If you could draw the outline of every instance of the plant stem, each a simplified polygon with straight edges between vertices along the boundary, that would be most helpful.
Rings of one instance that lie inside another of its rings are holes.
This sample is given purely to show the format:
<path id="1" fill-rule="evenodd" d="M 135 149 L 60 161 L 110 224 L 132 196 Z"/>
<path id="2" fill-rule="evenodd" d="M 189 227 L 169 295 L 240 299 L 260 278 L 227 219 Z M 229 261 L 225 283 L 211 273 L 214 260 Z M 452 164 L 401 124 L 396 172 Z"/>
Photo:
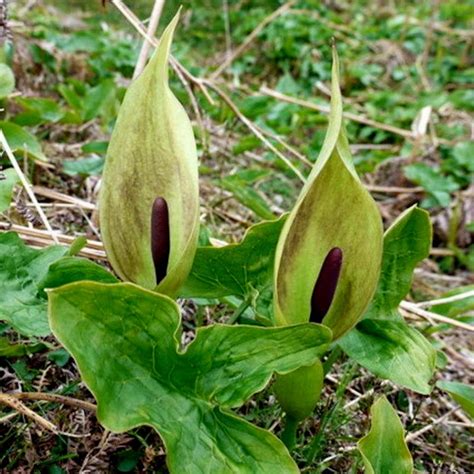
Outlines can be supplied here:
<path id="1" fill-rule="evenodd" d="M 250 305 L 250 302 L 246 299 L 247 300 L 243 300 L 241 304 L 237 307 L 235 311 L 229 319 L 228 318 L 227 324 L 232 325 L 230 324 L 234 324 Z"/>
<path id="2" fill-rule="evenodd" d="M 339 346 L 336 346 L 330 353 L 327 359 L 323 364 L 324 374 L 326 375 L 331 369 L 334 364 L 342 354 L 342 351 Z"/>
<path id="3" fill-rule="evenodd" d="M 285 423 L 285 427 L 281 435 L 281 439 L 287 448 L 290 452 L 295 448 L 296 442 L 296 434 L 299 422 L 293 417 L 287 415 Z"/>

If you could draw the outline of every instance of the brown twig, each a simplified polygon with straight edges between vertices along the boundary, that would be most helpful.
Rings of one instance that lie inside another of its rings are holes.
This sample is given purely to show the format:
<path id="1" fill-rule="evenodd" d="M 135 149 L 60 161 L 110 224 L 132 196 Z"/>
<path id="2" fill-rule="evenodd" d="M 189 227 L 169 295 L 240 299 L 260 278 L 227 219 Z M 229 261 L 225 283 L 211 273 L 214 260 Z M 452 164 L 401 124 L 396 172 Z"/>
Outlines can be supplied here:
<path id="1" fill-rule="evenodd" d="M 223 100 L 242 123 L 270 150 L 277 155 L 296 176 L 304 183 L 305 179 L 300 170 L 295 167 L 287 157 L 283 154 L 268 140 L 257 126 L 241 112 L 237 105 L 232 100 L 221 88 L 211 81 L 203 80 L 203 82 L 219 96 Z"/>
<path id="2" fill-rule="evenodd" d="M 443 323 L 452 325 L 470 332 L 474 332 L 474 326 L 470 325 L 466 323 L 431 312 L 430 312 L 418 307 L 415 303 L 413 303 L 406 301 L 402 301 L 400 304 L 400 308 L 412 314 L 420 317 L 427 320 L 432 324 L 439 323 Z"/>
<path id="3" fill-rule="evenodd" d="M 147 34 L 152 39 L 155 35 L 162 11 L 164 6 L 165 0 L 155 0 L 154 6 L 151 15 L 150 20 L 148 25 Z M 150 47 L 150 43 L 146 39 L 142 45 L 136 65 L 134 70 L 133 79 L 134 79 L 140 75 L 144 68 L 148 57 Z"/>
<path id="4" fill-rule="evenodd" d="M 401 136 L 406 139 L 413 140 L 414 136 L 412 131 L 407 130 L 379 122 L 373 120 L 350 112 L 344 112 L 343 115 L 346 119 L 369 126 L 376 128 Z M 315 110 L 326 115 L 330 113 L 330 107 L 320 105 L 304 100 L 292 97 L 269 88 L 265 86 L 262 86 L 259 91 L 262 94 L 276 99 L 285 102 L 301 106 L 310 109 Z"/>
<path id="5" fill-rule="evenodd" d="M 429 424 L 417 431 L 409 434 L 405 438 L 407 442 L 410 442 L 417 438 L 426 432 L 429 431 L 435 426 L 441 423 L 453 413 L 457 410 L 459 409 L 459 407 L 455 407 L 449 411 Z"/>
<path id="6" fill-rule="evenodd" d="M 2 130 L 0 130 L 0 142 L 3 148 L 6 153 L 8 158 L 19 178 L 30 199 L 34 205 L 44 225 L 52 239 L 55 243 L 59 243 L 58 239 L 41 207 L 38 202 L 30 184 L 27 179 L 20 167 L 5 136 Z"/>
<path id="7" fill-rule="evenodd" d="M 2 403 L 17 411 L 19 413 L 26 416 L 45 429 L 54 433 L 54 434 L 58 434 L 60 432 L 54 424 L 39 415 L 29 408 L 19 400 L 10 394 L 0 393 L 0 403 Z"/>
<path id="8" fill-rule="evenodd" d="M 97 408 L 95 404 L 82 400 L 62 395 L 52 393 L 40 392 L 16 392 L 6 394 L 18 400 L 29 400 L 42 401 L 63 404 L 93 412 L 95 412 Z"/>
<path id="9" fill-rule="evenodd" d="M 0 229 L 7 231 L 16 231 L 21 237 L 32 245 L 32 247 L 37 247 L 41 248 L 55 243 L 51 238 L 48 232 L 41 230 L 4 222 L 0 222 Z M 102 242 L 94 240 L 88 240 L 86 246 L 79 251 L 79 255 L 97 260 L 106 260 L 106 256 Z M 74 237 L 63 235 L 65 234 L 56 234 L 60 244 L 65 245 L 71 244 L 75 239 Z"/>

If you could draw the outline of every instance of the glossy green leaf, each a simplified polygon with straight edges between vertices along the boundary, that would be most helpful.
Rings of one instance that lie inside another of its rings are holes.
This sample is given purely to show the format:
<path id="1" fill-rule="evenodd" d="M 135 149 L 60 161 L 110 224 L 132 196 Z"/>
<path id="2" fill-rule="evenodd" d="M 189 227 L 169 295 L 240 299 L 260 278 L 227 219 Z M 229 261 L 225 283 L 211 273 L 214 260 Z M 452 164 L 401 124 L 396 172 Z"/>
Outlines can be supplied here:
<path id="1" fill-rule="evenodd" d="M 437 387 L 449 393 L 454 400 L 458 403 L 471 418 L 474 418 L 474 386 L 458 382 L 448 381 L 438 381 L 436 384 Z"/>
<path id="2" fill-rule="evenodd" d="M 368 434 L 358 442 L 358 448 L 362 456 L 367 474 L 409 474 L 413 472 L 413 462 L 404 437 L 404 432 L 402 424 L 395 411 L 386 398 L 383 396 L 374 402 L 371 408 L 371 428 Z"/>
<path id="3" fill-rule="evenodd" d="M 410 290 L 415 266 L 429 256 L 432 237 L 432 228 L 429 215 L 426 211 L 413 206 L 402 213 L 393 223 L 385 233 L 383 243 L 383 252 L 382 269 L 376 292 L 373 301 L 364 317 L 382 319 L 401 319 L 398 310 L 398 305 Z"/>
<path id="4" fill-rule="evenodd" d="M 274 372 L 288 372 L 316 361 L 319 346 L 330 341 L 330 331 L 322 326 L 308 324 L 282 328 L 215 325 L 198 329 L 195 340 L 184 351 L 180 350 L 181 327 L 178 307 L 171 299 L 128 283 L 109 285 L 87 282 L 79 282 L 50 291 L 50 319 L 53 332 L 76 360 L 83 379 L 98 401 L 98 418 L 108 430 L 122 432 L 144 424 L 153 426 L 163 439 L 168 453 L 167 463 L 172 472 L 234 472 L 239 473 L 298 472 L 297 467 L 280 441 L 268 432 L 252 425 L 232 413 L 230 409 L 240 406 L 254 393 L 263 389 Z"/>
<path id="5" fill-rule="evenodd" d="M 6 97 L 12 93 L 15 87 L 15 78 L 13 72 L 9 66 L 0 62 L 0 99 Z"/>
<path id="6" fill-rule="evenodd" d="M 342 120 L 342 101 L 339 86 L 338 58 L 334 53 L 332 80 L 331 109 L 327 134 L 317 161 L 281 233 L 275 257 L 275 311 L 278 324 L 291 324 L 308 321 L 310 317 L 312 293 L 322 265 L 330 250 L 337 246 L 343 251 L 343 263 L 335 295 L 328 312 L 322 322 L 331 328 L 336 340 L 353 327 L 366 309 L 374 293 L 379 276 L 382 253 L 382 241 L 383 231 L 381 219 L 375 202 L 360 181 L 353 166 Z"/>
<path id="7" fill-rule="evenodd" d="M 67 256 L 69 251 L 66 247 L 55 245 L 39 250 L 27 246 L 15 232 L 0 233 L 0 320 L 6 321 L 18 332 L 27 336 L 47 336 L 50 332 L 47 314 L 47 302 L 44 288 L 54 288 L 74 281 L 89 280 L 109 283 L 113 283 L 118 281 L 112 274 L 102 267 L 86 259 Z"/>
<path id="8" fill-rule="evenodd" d="M 5 179 L 0 179 L 0 212 L 4 212 L 9 209 L 11 202 L 13 190 L 14 186 L 20 181 L 17 174 L 13 168 L 9 168 L 0 172 L 0 173 L 4 175 Z"/>
<path id="9" fill-rule="evenodd" d="M 50 288 L 54 288 L 74 282 L 86 280 L 104 283 L 117 283 L 118 279 L 103 267 L 93 262 L 83 258 L 77 257 L 63 257 L 50 265 L 47 273 L 45 277 L 39 284 L 39 289 L 42 290 Z"/>
<path id="10" fill-rule="evenodd" d="M 374 319 L 362 319 L 357 326 L 342 338 L 338 343 L 349 356 L 378 377 L 388 379 L 397 384 L 423 394 L 428 394 L 432 391 L 429 382 L 433 376 L 436 364 L 436 351 L 427 339 L 417 330 L 409 326 L 403 321 L 398 321 Z"/>
<path id="11" fill-rule="evenodd" d="M 231 244 L 221 247 L 199 247 L 196 254 L 191 272 L 180 293 L 182 297 L 193 297 L 216 298 L 231 295 L 245 296 L 250 290 L 264 287 L 270 284 L 273 271 L 273 262 L 276 244 L 285 219 L 284 217 L 277 220 L 259 223 L 249 228 L 241 242 L 236 244 Z"/>
<path id="12" fill-rule="evenodd" d="M 47 317 L 47 302 L 39 293 L 39 283 L 47 274 L 49 266 L 67 253 L 67 248 L 59 246 L 53 246 L 40 250 L 33 249 L 25 245 L 19 236 L 12 232 L 0 234 L 0 319 L 9 323 L 16 331 L 27 336 L 44 336 L 50 333 Z"/>
<path id="13" fill-rule="evenodd" d="M 47 161 L 47 159 L 43 152 L 40 144 L 36 137 L 15 123 L 4 121 L 0 121 L 0 130 L 2 130 L 13 152 L 17 152 L 23 156 L 24 154 L 38 160 Z"/>
<path id="14" fill-rule="evenodd" d="M 228 296 L 236 296 L 243 299 L 243 304 L 252 309 L 261 322 L 272 325 L 273 321 L 272 302 L 272 281 L 274 256 L 279 234 L 284 223 L 285 217 L 279 219 L 261 223 L 251 226 L 240 243 L 227 245 L 223 247 L 199 247 L 196 254 L 191 272 L 188 279 L 180 291 L 180 295 L 184 297 L 205 298 L 220 298 Z"/>
<path id="15" fill-rule="evenodd" d="M 190 270 L 197 245 L 199 226 L 198 169 L 196 147 L 191 124 L 184 109 L 170 90 L 168 84 L 168 60 L 173 32 L 179 19 L 177 15 L 164 32 L 159 47 L 142 74 L 129 88 L 124 99 L 110 143 L 103 175 L 100 200 L 101 226 L 103 241 L 109 259 L 116 273 L 123 279 L 166 294 L 174 295 L 187 277 Z M 169 211 L 170 235 L 170 251 L 166 277 L 157 285 L 151 250 L 151 217 L 152 205 L 157 197 L 165 198 Z"/>
<path id="16" fill-rule="evenodd" d="M 398 312 L 398 305 L 410 288 L 414 269 L 417 264 L 429 255 L 431 240 L 431 225 L 429 216 L 425 211 L 412 207 L 403 213 L 385 233 L 382 268 L 380 279 L 375 296 L 367 312 L 359 323 L 339 341 L 340 347 L 353 359 L 377 376 L 391 381 L 420 393 L 427 394 L 432 390 L 429 384 L 434 372 L 436 363 L 436 351 L 427 339 L 418 331 L 408 325 Z"/>

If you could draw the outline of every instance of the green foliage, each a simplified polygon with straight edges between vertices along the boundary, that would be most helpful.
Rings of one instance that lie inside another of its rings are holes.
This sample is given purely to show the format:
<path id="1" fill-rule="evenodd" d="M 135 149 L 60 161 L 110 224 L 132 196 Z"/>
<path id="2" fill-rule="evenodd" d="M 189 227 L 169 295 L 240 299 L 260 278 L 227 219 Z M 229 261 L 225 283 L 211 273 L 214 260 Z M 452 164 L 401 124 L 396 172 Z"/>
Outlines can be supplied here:
<path id="1" fill-rule="evenodd" d="M 182 297 L 212 298 L 218 298 L 231 295 L 238 296 L 255 308 L 258 312 L 273 320 L 270 301 L 272 285 L 273 265 L 275 250 L 279 235 L 285 220 L 285 216 L 277 220 L 259 223 L 249 228 L 242 241 L 237 244 L 231 244 L 220 248 L 210 247 L 199 247 L 196 254 L 190 274 L 180 293 Z"/>
<path id="2" fill-rule="evenodd" d="M 429 383 L 435 370 L 436 352 L 428 340 L 415 329 L 409 326 L 398 312 L 398 305 L 410 289 L 413 271 L 417 264 L 429 255 L 431 240 L 431 225 L 429 216 L 425 211 L 412 207 L 403 213 L 385 233 L 381 275 L 374 298 L 362 321 L 339 342 L 340 347 L 353 359 L 379 377 L 384 378 L 423 394 L 428 394 L 431 390 Z"/>
<path id="3" fill-rule="evenodd" d="M 5 212 L 10 206 L 14 186 L 20 181 L 17 174 L 13 168 L 9 168 L 0 172 L 5 177 L 2 180 L 0 174 L 0 212 Z"/>
<path id="4" fill-rule="evenodd" d="M 12 93 L 15 87 L 15 78 L 12 70 L 6 64 L 0 63 L 0 99 L 5 97 Z"/>
<path id="5" fill-rule="evenodd" d="M 0 268 L 0 293 L 2 297 L 2 303 L 0 307 L 0 319 L 8 322 L 16 331 L 27 336 L 43 336 L 48 335 L 50 331 L 47 319 L 47 301 L 39 293 L 39 284 L 46 275 L 51 264 L 65 255 L 67 251 L 65 247 L 53 246 L 40 250 L 36 250 L 26 246 L 17 234 L 9 232 L 0 234 L 0 260 L 2 264 Z"/>
<path id="6" fill-rule="evenodd" d="M 85 259 L 68 256 L 68 248 L 60 246 L 51 246 L 41 250 L 37 250 L 27 246 L 15 232 L 0 233 L 0 288 L 1 301 L 0 310 L 0 319 L 5 321 L 21 334 L 28 336 L 45 336 L 49 334 L 50 330 L 47 318 L 47 301 L 44 289 L 63 285 L 67 283 L 82 280 L 91 280 L 109 283 L 113 283 L 118 280 L 101 266 Z"/>
<path id="7" fill-rule="evenodd" d="M 26 155 L 34 159 L 37 159 L 43 161 L 48 161 L 42 150 L 41 145 L 34 135 L 33 135 L 18 125 L 7 121 L 0 121 L 0 128 L 3 132 L 13 152 L 18 152 L 20 157 Z"/>
<path id="8" fill-rule="evenodd" d="M 84 177 L 91 176 L 100 176 L 102 173 L 105 161 L 105 159 L 101 156 L 95 155 L 91 155 L 93 156 L 78 159 L 76 160 L 68 160 L 63 163 L 63 169 L 64 173 L 73 176 L 79 175 Z"/>
<path id="9" fill-rule="evenodd" d="M 19 97 L 14 100 L 25 110 L 11 118 L 17 124 L 23 126 L 34 126 L 46 123 L 55 123 L 61 120 L 65 116 L 66 112 L 54 99 L 30 97 Z"/>
<path id="10" fill-rule="evenodd" d="M 422 206 L 428 208 L 436 207 L 437 206 L 446 207 L 449 205 L 451 197 L 450 193 L 451 193 L 459 189 L 459 186 L 452 176 L 444 176 L 438 169 L 431 167 L 424 163 L 416 163 L 405 168 L 405 173 L 408 179 L 421 186 L 425 189 L 429 196 L 421 202 Z"/>
<path id="11" fill-rule="evenodd" d="M 168 466 L 172 472 L 185 472 L 191 464 L 196 471 L 210 469 L 214 472 L 269 472 L 277 469 L 286 472 L 298 472 L 296 466 L 279 440 L 268 432 L 254 426 L 231 413 L 230 409 L 240 406 L 254 393 L 264 388 L 273 372 L 286 373 L 316 360 L 319 346 L 330 341 L 330 330 L 321 326 L 307 324 L 284 328 L 266 328 L 216 325 L 198 329 L 195 340 L 183 351 L 179 350 L 181 334 L 179 310 L 176 304 L 168 298 L 130 284 L 109 285 L 81 282 L 61 287 L 50 292 L 50 319 L 53 332 L 75 358 L 85 382 L 98 400 L 98 418 L 106 428 L 119 433 L 143 424 L 152 425 L 164 440 L 168 453 Z"/>
<path id="12" fill-rule="evenodd" d="M 436 384 L 437 387 L 449 393 L 454 400 L 458 403 L 471 418 L 474 418 L 474 387 L 463 383 L 450 381 L 438 381 Z"/>
<path id="13" fill-rule="evenodd" d="M 0 357 L 18 357 L 25 356 L 39 352 L 44 350 L 47 346 L 41 342 L 32 344 L 20 343 L 12 343 L 5 337 L 0 337 Z"/>
<path id="14" fill-rule="evenodd" d="M 411 474 L 413 471 L 413 464 L 411 456 L 404 438 L 403 427 L 395 411 L 384 396 L 374 402 L 371 408 L 371 428 L 368 434 L 358 442 L 358 448 L 362 456 L 367 474 Z"/>
<path id="15" fill-rule="evenodd" d="M 463 314 L 474 310 L 474 295 L 458 300 L 446 303 L 435 305 L 431 307 L 431 311 L 446 316 L 453 318 Z M 448 298 L 452 296 L 474 291 L 474 285 L 468 285 L 459 287 L 442 294 L 440 299 Z"/>
<path id="16" fill-rule="evenodd" d="M 268 203 L 254 187 L 257 181 L 269 175 L 268 171 L 260 170 L 244 170 L 225 177 L 220 180 L 219 183 L 224 189 L 231 192 L 236 199 L 248 208 L 255 212 L 256 215 L 266 220 L 270 220 L 276 217 L 269 207 Z"/>
<path id="17" fill-rule="evenodd" d="M 365 317 L 383 319 L 401 319 L 397 309 L 400 302 L 410 290 L 413 276 L 413 272 L 417 264 L 429 256 L 432 238 L 432 228 L 429 214 L 425 211 L 413 206 L 402 213 L 384 234 L 383 248 L 382 269 L 377 289 Z"/>

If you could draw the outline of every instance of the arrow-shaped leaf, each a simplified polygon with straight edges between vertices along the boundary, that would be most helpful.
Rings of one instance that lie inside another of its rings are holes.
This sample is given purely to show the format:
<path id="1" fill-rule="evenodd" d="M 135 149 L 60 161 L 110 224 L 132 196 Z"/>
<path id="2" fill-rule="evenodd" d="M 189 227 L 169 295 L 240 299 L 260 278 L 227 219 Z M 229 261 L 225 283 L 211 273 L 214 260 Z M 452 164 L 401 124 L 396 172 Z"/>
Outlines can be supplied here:
<path id="1" fill-rule="evenodd" d="M 98 401 L 98 417 L 105 427 L 118 433 L 144 424 L 153 426 L 161 435 L 168 451 L 168 466 L 175 473 L 220 472 L 251 473 L 281 472 L 290 473 L 299 472 L 282 443 L 268 432 L 252 425 L 232 413 L 229 408 L 238 407 L 254 393 L 264 388 L 273 372 L 285 373 L 313 363 L 317 358 L 320 346 L 331 340 L 330 330 L 322 326 L 309 324 L 278 328 L 215 325 L 198 329 L 195 341 L 183 352 L 179 351 L 180 321 L 178 307 L 171 299 L 130 284 L 107 285 L 89 282 L 78 282 L 53 290 L 50 294 L 50 321 L 54 333 L 76 360 L 84 380 Z"/>
<path id="2" fill-rule="evenodd" d="M 272 282 L 275 251 L 279 235 L 284 224 L 285 216 L 277 220 L 258 223 L 249 228 L 241 242 L 220 247 L 198 247 L 191 272 L 188 279 L 180 291 L 180 295 L 184 297 L 207 298 L 219 298 L 232 295 L 242 298 L 255 310 L 257 314 L 269 321 L 273 321 L 272 302 L 273 287 Z"/>

